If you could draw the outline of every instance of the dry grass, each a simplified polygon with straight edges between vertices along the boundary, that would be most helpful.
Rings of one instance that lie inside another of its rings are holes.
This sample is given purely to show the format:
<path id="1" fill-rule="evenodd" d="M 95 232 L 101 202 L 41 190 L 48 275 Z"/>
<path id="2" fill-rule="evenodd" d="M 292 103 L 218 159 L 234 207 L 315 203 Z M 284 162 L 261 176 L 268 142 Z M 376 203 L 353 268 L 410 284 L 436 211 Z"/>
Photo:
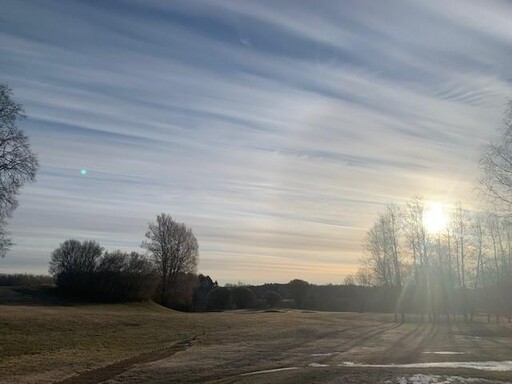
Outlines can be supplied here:
<path id="1" fill-rule="evenodd" d="M 155 304 L 132 304 L 126 305 L 27 306 L 15 305 L 0 306 L 0 383 L 47 383 L 59 381 L 74 374 L 107 366 L 102 372 L 102 379 L 112 379 L 106 383 L 166 383 L 170 382 L 189 383 L 205 382 L 228 383 L 259 383 L 278 382 L 289 383 L 382 382 L 398 377 L 395 369 L 354 368 L 338 366 L 345 361 L 379 364 L 457 360 L 512 360 L 512 328 L 508 325 L 485 324 L 482 320 L 475 324 L 442 325 L 411 323 L 401 325 L 392 322 L 392 317 L 387 315 L 340 313 L 308 313 L 297 311 L 273 313 L 239 311 L 222 313 L 185 314 L 165 309 Z M 436 369 L 436 373 L 464 375 L 506 381 L 512 380 L 510 372 L 495 373 L 466 370 Z M 244 373 L 282 367 L 297 367 L 297 370 L 251 376 L 239 376 Z M 425 351 L 464 351 L 464 355 L 448 355 L 424 354 Z M 183 348 L 166 348 L 197 335 L 191 345 L 181 344 Z M 97 382 L 83 374 L 82 381 L 72 380 L 67 383 L 79 383 Z M 322 368 L 308 367 L 313 362 L 329 366 Z M 107 367 L 116 361 L 121 363 Z"/>
<path id="2" fill-rule="evenodd" d="M 29 306 L 5 306 L 0 309 L 0 377 L 16 376 L 28 373 L 36 375 L 43 373 L 48 375 L 55 371 L 54 377 L 59 377 L 89 368 L 99 366 L 111 361 L 129 357 L 142 352 L 163 347 L 184 338 L 197 331 L 183 316 L 161 308 L 153 304 L 143 305 L 106 305 L 51 307 Z"/>

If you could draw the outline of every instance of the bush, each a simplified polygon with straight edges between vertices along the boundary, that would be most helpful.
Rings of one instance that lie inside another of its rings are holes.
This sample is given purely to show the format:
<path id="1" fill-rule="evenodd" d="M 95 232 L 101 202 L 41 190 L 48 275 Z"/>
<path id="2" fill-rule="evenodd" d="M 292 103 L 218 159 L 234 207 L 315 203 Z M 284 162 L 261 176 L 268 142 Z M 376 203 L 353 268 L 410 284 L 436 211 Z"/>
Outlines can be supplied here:
<path id="1" fill-rule="evenodd" d="M 151 299 L 154 295 L 157 284 L 157 276 L 152 263 L 141 255 L 135 252 L 129 254 L 121 251 L 116 251 L 109 253 L 107 251 L 99 261 L 97 269 L 94 274 L 93 279 L 95 286 L 91 288 L 92 293 L 96 300 L 116 302 L 123 301 L 142 301 Z"/>
<path id="2" fill-rule="evenodd" d="M 105 252 L 102 256 L 103 250 L 99 244 L 94 241 L 67 240 L 58 247 L 52 254 L 50 265 L 50 272 L 54 275 L 58 289 L 67 294 L 84 299 L 108 302 L 135 301 L 147 300 L 153 297 L 158 280 L 152 263 L 137 252 L 127 253 L 121 251 Z"/>
<path id="3" fill-rule="evenodd" d="M 231 307 L 231 292 L 228 288 L 224 287 L 216 287 L 209 292 L 207 296 L 207 309 L 212 310 L 223 310 L 227 309 Z"/>
<path id="4" fill-rule="evenodd" d="M 182 311 L 193 311 L 193 293 L 197 283 L 198 277 L 192 273 L 178 273 L 174 282 L 172 290 L 168 288 L 166 296 L 162 304 L 171 308 Z"/>
<path id="5" fill-rule="evenodd" d="M 237 308 L 242 309 L 251 308 L 256 306 L 257 301 L 256 296 L 250 288 L 246 287 L 237 287 L 233 289 L 232 296 L 233 301 Z"/>
<path id="6" fill-rule="evenodd" d="M 280 296 L 277 292 L 271 291 L 267 291 L 264 296 L 264 298 L 268 306 L 268 307 L 273 308 L 277 307 L 281 301 L 282 299 L 281 294 Z"/>

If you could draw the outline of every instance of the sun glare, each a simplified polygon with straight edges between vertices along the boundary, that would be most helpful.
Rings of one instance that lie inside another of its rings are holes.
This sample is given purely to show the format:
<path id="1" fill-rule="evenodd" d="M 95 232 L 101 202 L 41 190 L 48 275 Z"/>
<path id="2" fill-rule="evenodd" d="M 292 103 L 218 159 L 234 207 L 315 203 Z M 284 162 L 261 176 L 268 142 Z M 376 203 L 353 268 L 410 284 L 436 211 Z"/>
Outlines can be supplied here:
<path id="1" fill-rule="evenodd" d="M 426 229 L 429 233 L 437 234 L 443 231 L 447 227 L 448 221 L 448 217 L 442 204 L 438 202 L 432 202 L 427 205 L 423 217 L 423 222 Z"/>

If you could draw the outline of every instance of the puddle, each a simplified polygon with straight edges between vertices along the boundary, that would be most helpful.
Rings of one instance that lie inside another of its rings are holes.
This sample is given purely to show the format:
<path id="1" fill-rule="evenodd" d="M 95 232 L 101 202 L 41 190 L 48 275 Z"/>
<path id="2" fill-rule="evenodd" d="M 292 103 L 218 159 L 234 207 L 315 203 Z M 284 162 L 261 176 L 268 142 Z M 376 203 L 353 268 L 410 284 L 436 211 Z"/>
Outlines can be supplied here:
<path id="1" fill-rule="evenodd" d="M 422 353 L 424 354 L 428 354 L 445 355 L 460 355 L 467 354 L 464 352 L 446 351 L 426 351 Z"/>
<path id="2" fill-rule="evenodd" d="M 309 355 L 312 357 L 324 357 L 331 356 L 341 353 L 339 352 L 332 352 L 328 353 L 316 353 Z"/>
<path id="3" fill-rule="evenodd" d="M 393 383 L 400 384 L 454 384 L 477 383 L 487 382 L 491 383 L 491 381 L 483 379 L 477 378 L 467 378 L 459 376 L 444 376 L 434 375 L 416 374 L 411 376 L 406 376 L 397 378 L 395 382 L 388 381 L 389 384 Z M 494 380 L 492 383 L 496 383 Z"/>
<path id="4" fill-rule="evenodd" d="M 341 366 L 368 367 L 385 368 L 466 368 L 487 371 L 512 371 L 512 361 L 480 361 L 478 362 L 439 362 L 421 363 L 399 364 L 359 364 L 351 362 L 345 362 L 338 365 Z"/>
<path id="5" fill-rule="evenodd" d="M 327 364 L 311 363 L 307 366 L 312 367 L 329 367 L 329 365 Z"/>
<path id="6" fill-rule="evenodd" d="M 242 374 L 239 376 L 248 376 L 262 374 L 278 372 L 282 371 L 295 370 L 299 368 L 297 367 L 286 367 L 284 368 L 279 368 L 266 370 L 251 372 Z"/>

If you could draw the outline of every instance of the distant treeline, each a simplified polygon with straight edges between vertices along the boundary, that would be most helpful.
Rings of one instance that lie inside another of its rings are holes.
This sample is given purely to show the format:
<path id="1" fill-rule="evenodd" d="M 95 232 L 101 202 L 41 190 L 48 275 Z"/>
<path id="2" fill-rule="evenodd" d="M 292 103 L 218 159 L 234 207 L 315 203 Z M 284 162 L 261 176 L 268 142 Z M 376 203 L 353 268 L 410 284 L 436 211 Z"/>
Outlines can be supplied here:
<path id="1" fill-rule="evenodd" d="M 52 285 L 53 283 L 53 277 L 46 275 L 20 274 L 6 274 L 2 273 L 0 276 L 0 286 L 29 286 Z"/>
<path id="2" fill-rule="evenodd" d="M 497 290 L 488 288 L 444 291 L 440 285 L 435 291 L 412 286 L 401 288 L 389 286 L 358 286 L 353 284 L 333 285 L 316 285 L 297 279 L 285 284 L 272 283 L 255 286 L 245 285 L 241 283 L 221 287 L 207 275 L 183 274 L 165 305 L 181 311 L 217 311 L 237 309 L 270 309 L 289 308 L 324 311 L 353 312 L 404 313 L 404 318 L 409 314 L 414 314 L 417 319 L 451 321 L 464 318 L 464 314 L 492 313 L 498 316 L 503 315 L 509 319 L 512 312 L 506 309 L 512 307 L 512 286 Z M 100 302 L 138 301 L 151 299 L 158 300 L 158 276 L 139 274 L 135 271 L 111 268 L 107 274 L 104 261 L 103 267 L 86 274 L 71 274 L 56 279 L 60 292 L 72 298 Z M 23 274 L 0 274 L 0 286 L 33 286 L 53 284 L 54 280 L 50 276 Z M 107 261 L 114 255 L 125 260 L 136 258 L 132 255 L 115 252 L 106 254 Z M 100 259 L 97 265 L 101 265 L 104 259 Z M 122 262 L 115 265 L 126 265 Z"/>
<path id="3" fill-rule="evenodd" d="M 402 320 L 407 320 L 406 315 L 413 315 L 419 319 L 435 321 L 451 321 L 457 318 L 470 320 L 475 314 L 495 314 L 498 322 L 500 316 L 505 316 L 509 321 L 512 314 L 512 294 L 512 285 L 506 286 L 473 289 L 456 289 L 444 290 L 441 284 L 428 290 L 410 285 L 406 287 L 382 286 L 361 286 L 349 284 L 339 285 L 308 285 L 307 290 L 303 293 L 302 304 L 298 305 L 289 284 L 265 284 L 265 285 L 250 287 L 260 297 L 263 292 L 275 291 L 285 298 L 291 299 L 286 306 L 311 310 L 348 312 L 371 312 L 403 314 Z"/>

